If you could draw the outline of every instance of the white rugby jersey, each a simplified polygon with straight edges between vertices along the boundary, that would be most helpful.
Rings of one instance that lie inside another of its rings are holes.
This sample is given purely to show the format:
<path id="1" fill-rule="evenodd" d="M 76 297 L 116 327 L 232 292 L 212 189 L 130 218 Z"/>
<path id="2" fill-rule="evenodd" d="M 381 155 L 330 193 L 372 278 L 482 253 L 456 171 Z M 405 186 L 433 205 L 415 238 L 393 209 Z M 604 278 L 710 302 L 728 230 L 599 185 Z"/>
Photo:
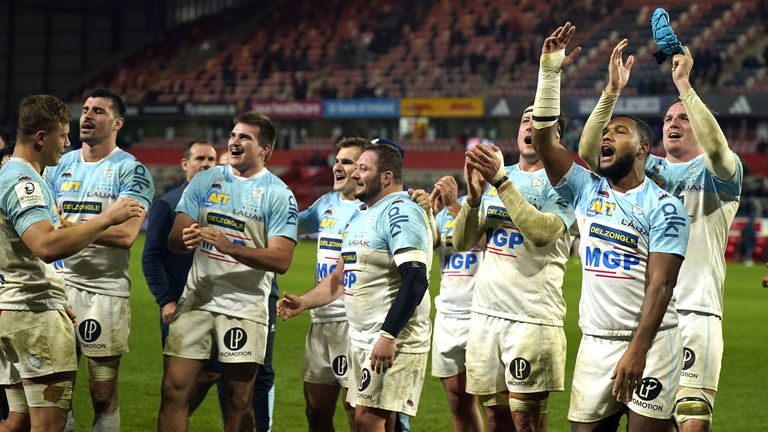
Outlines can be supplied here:
<path id="1" fill-rule="evenodd" d="M 581 237 L 579 250 L 582 262 L 582 288 L 579 312 L 579 323 L 583 333 L 588 335 L 610 337 L 631 337 L 639 324 L 645 290 L 648 253 L 666 253 L 685 256 L 689 233 L 688 217 L 682 204 L 647 178 L 637 187 L 625 193 L 617 192 L 610 187 L 608 180 L 592 173 L 574 163 L 555 190 L 574 206 Z M 678 324 L 674 295 L 666 310 L 659 329 L 669 329 Z"/>
<path id="2" fill-rule="evenodd" d="M 691 232 L 686 259 L 683 263 L 675 290 L 677 311 L 693 311 L 712 314 L 723 317 L 723 294 L 726 265 L 724 254 L 727 243 L 729 230 L 739 205 L 743 175 L 743 164 L 734 153 L 737 168 L 733 177 L 726 181 L 718 179 L 707 167 L 702 154 L 686 163 L 671 163 L 661 157 L 649 156 L 646 165 L 646 175 L 667 192 L 679 198 L 685 207 L 691 222 Z"/>
<path id="3" fill-rule="evenodd" d="M 537 324 L 562 326 L 566 308 L 562 293 L 562 284 L 565 267 L 572 241 L 570 228 L 575 218 L 573 210 L 569 204 L 559 197 L 549 183 L 544 169 L 533 172 L 521 171 L 517 164 L 505 168 L 508 177 L 528 201 L 540 211 L 555 214 L 563 221 L 567 231 L 561 238 L 543 247 L 536 247 L 532 242 L 527 240 L 511 220 L 495 189 L 483 196 L 480 211 L 485 220 L 486 251 L 479 269 L 473 299 L 472 311 L 501 318 Z"/>
<path id="4" fill-rule="evenodd" d="M 295 198 L 286 185 L 266 168 L 248 178 L 236 176 L 229 165 L 220 165 L 195 175 L 183 194 L 175 211 L 187 214 L 202 227 L 219 228 L 234 244 L 254 248 L 266 248 L 270 237 L 284 237 L 296 242 L 298 214 Z M 211 244 L 204 242 L 196 249 L 191 270 L 178 305 L 178 311 L 200 309 L 249 320 L 268 326 L 268 301 L 274 273 L 251 268 L 229 256 L 221 253 Z"/>
<path id="5" fill-rule="evenodd" d="M 358 200 L 342 200 L 340 192 L 328 192 L 319 198 L 307 209 L 299 213 L 299 234 L 318 233 L 317 246 L 317 266 L 315 282 L 318 283 L 333 272 L 337 264 L 341 249 L 342 232 L 353 215 L 363 203 Z M 312 323 L 320 323 L 346 321 L 346 315 L 344 307 L 344 297 L 342 296 L 330 304 L 310 311 Z"/>
<path id="6" fill-rule="evenodd" d="M 452 242 L 454 219 L 446 207 L 437 214 L 435 219 L 440 235 L 441 241 L 438 251 L 439 260 L 441 268 L 441 278 L 439 295 L 435 299 L 435 308 L 443 314 L 459 318 L 469 318 L 471 310 L 473 292 L 477 276 L 477 271 L 484 254 L 482 250 L 476 247 L 466 252 L 459 252 L 454 249 Z M 459 197 L 459 204 L 465 203 L 466 197 Z"/>
<path id="7" fill-rule="evenodd" d="M 116 147 L 109 155 L 97 162 L 85 162 L 80 150 L 73 150 L 63 155 L 58 165 L 45 169 L 45 179 L 56 197 L 58 207 L 62 210 L 62 220 L 72 223 L 82 223 L 103 212 L 119 198 L 132 198 L 143 204 L 148 213 L 154 194 L 154 187 L 150 172 L 130 154 Z M 66 287 L 112 296 L 128 297 L 131 284 L 127 271 L 131 250 L 91 244 L 80 252 L 64 260 L 56 263 L 57 270 L 63 271 Z"/>
<path id="8" fill-rule="evenodd" d="M 395 192 L 385 197 L 368 209 L 355 214 L 344 231 L 342 245 L 341 256 L 344 266 L 345 305 L 348 318 L 351 344 L 362 349 L 372 349 L 380 337 L 379 333 L 386 317 L 401 287 L 401 277 L 397 268 L 402 263 L 414 261 L 425 263 L 428 272 L 431 267 L 432 253 L 432 241 L 426 213 L 403 192 Z M 397 337 L 397 352 L 420 353 L 429 351 L 431 330 L 430 313 L 430 298 L 427 292 L 410 319 Z"/>
<path id="9" fill-rule="evenodd" d="M 30 163 L 20 158 L 12 158 L 0 169 L 0 235 L 3 239 L 0 243 L 0 310 L 28 310 L 32 311 L 63 310 L 67 300 L 63 278 L 56 273 L 52 264 L 46 264 L 31 251 L 20 238 L 28 228 L 38 222 L 49 221 L 58 229 L 59 219 L 54 197 L 43 179 Z"/>

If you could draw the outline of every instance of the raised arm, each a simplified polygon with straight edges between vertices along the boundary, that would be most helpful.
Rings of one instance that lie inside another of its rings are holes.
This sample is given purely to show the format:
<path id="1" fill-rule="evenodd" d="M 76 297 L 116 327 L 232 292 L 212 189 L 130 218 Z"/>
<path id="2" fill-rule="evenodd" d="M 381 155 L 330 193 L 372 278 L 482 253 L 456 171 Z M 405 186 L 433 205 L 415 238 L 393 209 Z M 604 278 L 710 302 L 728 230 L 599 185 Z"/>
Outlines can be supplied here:
<path id="1" fill-rule="evenodd" d="M 726 181 L 731 179 L 736 172 L 737 166 L 735 157 L 729 148 L 727 141 L 717 121 L 713 115 L 700 99 L 690 84 L 689 78 L 693 63 L 693 59 L 688 48 L 684 46 L 684 55 L 676 54 L 672 61 L 672 78 L 679 92 L 681 100 L 686 110 L 693 134 L 704 153 L 705 162 L 709 170 L 713 172 L 717 178 Z"/>
<path id="2" fill-rule="evenodd" d="M 501 162 L 503 158 L 499 149 L 495 146 L 474 146 L 468 153 L 469 164 L 489 182 L 497 188 L 498 195 L 505 207 L 511 219 L 523 235 L 538 247 L 543 247 L 559 239 L 566 230 L 564 223 L 558 216 L 552 213 L 540 211 L 528 201 L 506 175 Z"/>
<path id="3" fill-rule="evenodd" d="M 578 55 L 581 48 L 577 47 L 569 54 L 565 56 L 565 48 L 575 32 L 575 27 L 568 21 L 564 26 L 558 27 L 544 42 L 540 64 L 540 68 L 533 112 L 532 142 L 546 170 L 549 181 L 553 185 L 557 185 L 573 164 L 570 154 L 560 143 L 557 131 L 557 121 L 560 114 L 560 80 L 562 69 L 568 66 Z"/>
<path id="4" fill-rule="evenodd" d="M 646 359 L 646 355 L 651 346 L 672 297 L 673 289 L 676 284 L 679 271 L 683 261 L 683 256 L 667 253 L 652 253 L 648 255 L 647 272 L 644 300 L 641 308 L 639 324 L 627 349 L 619 361 L 613 374 L 614 384 L 612 392 L 617 399 L 624 401 L 628 401 L 637 386 L 642 382 Z"/>
<path id="5" fill-rule="evenodd" d="M 608 82 L 598 102 L 586 122 L 580 139 L 578 151 L 580 157 L 593 172 L 597 172 L 600 147 L 604 129 L 610 120 L 621 90 L 626 86 L 634 60 L 634 56 L 629 56 L 625 65 L 622 55 L 623 51 L 628 45 L 627 39 L 623 39 L 614 49 L 608 64 Z"/>

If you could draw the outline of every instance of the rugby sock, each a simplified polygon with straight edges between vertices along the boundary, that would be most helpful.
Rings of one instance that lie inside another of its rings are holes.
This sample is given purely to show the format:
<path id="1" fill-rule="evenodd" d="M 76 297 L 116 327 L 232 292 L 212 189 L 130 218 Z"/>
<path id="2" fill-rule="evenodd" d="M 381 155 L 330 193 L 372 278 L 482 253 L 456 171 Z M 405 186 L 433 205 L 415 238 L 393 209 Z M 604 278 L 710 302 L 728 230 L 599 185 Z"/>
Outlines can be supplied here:
<path id="1" fill-rule="evenodd" d="M 560 50 L 556 52 L 542 55 L 540 61 L 540 67 L 537 85 L 537 90 L 535 98 L 533 111 L 532 126 L 537 129 L 543 129 L 556 124 L 560 113 L 560 80 L 561 72 L 560 65 L 565 57 L 564 50 Z"/>
<path id="2" fill-rule="evenodd" d="M 95 432 L 120 432 L 120 413 L 119 408 L 117 410 L 111 413 L 97 413 L 94 420 L 92 431 Z"/>
<path id="3" fill-rule="evenodd" d="M 64 427 L 63 432 L 74 432 L 75 430 L 75 419 L 74 414 L 72 409 L 70 409 L 67 413 L 67 419 Z"/>

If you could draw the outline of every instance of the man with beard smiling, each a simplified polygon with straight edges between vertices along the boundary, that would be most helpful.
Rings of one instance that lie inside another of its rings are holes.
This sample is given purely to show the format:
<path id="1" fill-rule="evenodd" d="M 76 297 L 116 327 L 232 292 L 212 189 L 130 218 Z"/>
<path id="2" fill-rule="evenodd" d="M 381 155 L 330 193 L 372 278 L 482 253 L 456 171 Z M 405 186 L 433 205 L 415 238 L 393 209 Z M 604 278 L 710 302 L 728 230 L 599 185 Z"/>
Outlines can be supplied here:
<path id="1" fill-rule="evenodd" d="M 583 335 L 576 362 L 568 417 L 575 431 L 615 430 L 624 411 L 628 412 L 628 429 L 633 430 L 671 430 L 676 388 L 683 362 L 681 337 L 672 292 L 685 254 L 689 231 L 688 217 L 680 201 L 667 193 L 645 176 L 644 168 L 653 139 L 650 129 L 640 120 L 627 116 L 615 116 L 604 129 L 596 175 L 575 164 L 569 153 L 558 141 L 554 124 L 560 111 L 559 102 L 561 69 L 571 63 L 578 53 L 578 49 L 566 56 L 565 49 L 576 29 L 567 22 L 544 41 L 533 119 L 533 143 L 542 159 L 548 178 L 560 195 L 574 205 L 581 235 L 580 254 L 582 259 L 583 275 L 579 320 Z"/>
<path id="2" fill-rule="evenodd" d="M 664 117 L 662 142 L 666 153 L 666 158 L 649 156 L 645 166 L 645 173 L 662 188 L 682 201 L 691 220 L 691 235 L 687 258 L 683 264 L 675 291 L 676 305 L 679 314 L 685 361 L 678 389 L 675 417 L 683 432 L 710 430 L 723 353 L 722 325 L 724 280 L 726 267 L 724 255 L 729 230 L 739 205 L 743 172 L 743 166 L 737 155 L 729 149 L 727 141 L 715 118 L 703 103 L 690 84 L 689 77 L 694 62 L 689 51 L 685 46 L 684 53 L 675 55 L 672 60 L 672 78 L 680 96 L 668 109 Z M 594 171 L 596 167 L 596 155 L 600 154 L 598 132 L 610 118 L 619 95 L 628 80 L 633 58 L 629 58 L 626 67 L 622 61 L 621 52 L 628 43 L 625 39 L 615 49 L 609 64 L 609 81 L 595 109 L 586 123 L 578 152 Z"/>
<path id="3" fill-rule="evenodd" d="M 276 131 L 270 119 L 256 112 L 249 112 L 236 116 L 228 144 L 230 165 L 220 165 L 196 175 L 185 190 L 176 209 L 177 214 L 168 242 L 169 249 L 175 253 L 195 252 L 191 270 L 171 324 L 164 351 L 165 359 L 161 404 L 158 422 L 158 431 L 188 431 L 189 399 L 204 361 L 210 357 L 212 343 L 216 343 L 222 368 L 228 416 L 225 428 L 227 432 L 254 430 L 252 401 L 254 379 L 260 364 L 264 362 L 269 322 L 268 315 L 268 299 L 275 273 L 283 274 L 290 265 L 296 242 L 298 215 L 295 198 L 285 184 L 264 166 L 274 150 Z"/>
<path id="4" fill-rule="evenodd" d="M 78 319 L 77 335 L 79 342 L 79 352 L 86 356 L 90 392 L 94 414 L 93 430 L 97 432 L 119 430 L 120 418 L 118 402 L 117 380 L 121 356 L 128 352 L 128 337 L 130 330 L 130 314 L 129 295 L 131 283 L 127 271 L 131 249 L 146 214 L 109 229 L 91 246 L 63 261 L 63 271 L 70 304 Z M 141 202 L 148 210 L 154 196 L 154 188 L 149 171 L 130 154 L 117 147 L 117 135 L 125 122 L 125 104 L 119 96 L 106 88 L 92 90 L 83 106 L 80 118 L 80 138 L 83 143 L 82 149 L 65 154 L 57 166 L 46 169 L 45 176 L 48 185 L 55 194 L 65 223 L 82 223 L 105 211 L 120 198 L 129 198 Z M 70 420 L 66 430 L 74 430 L 74 420 Z"/>
<path id="5" fill-rule="evenodd" d="M 348 376 L 347 371 L 349 365 L 347 355 L 349 347 L 348 327 L 343 298 L 340 297 L 328 305 L 311 310 L 311 324 L 305 340 L 303 380 L 307 419 L 310 431 L 333 431 L 333 418 L 340 389 L 346 401 Z M 333 169 L 334 182 L 332 191 L 325 194 L 315 201 L 310 207 L 299 214 L 299 234 L 318 233 L 316 284 L 333 272 L 340 255 L 343 230 L 362 203 L 355 198 L 356 181 L 352 178 L 358 158 L 372 144 L 366 138 L 344 138 L 336 144 L 337 152 Z M 349 422 L 353 423 L 353 408 L 345 401 Z"/>
<path id="6" fill-rule="evenodd" d="M 358 389 L 348 393 L 348 402 L 355 406 L 354 421 L 356 430 L 377 431 L 391 430 L 397 411 L 412 416 L 416 414 L 425 373 L 431 323 L 429 319 L 430 299 L 425 295 L 428 283 L 427 270 L 431 264 L 433 244 L 426 213 L 403 191 L 402 160 L 398 151 L 390 145 L 376 145 L 363 152 L 351 177 L 356 182 L 355 197 L 365 204 L 365 210 L 355 213 L 344 231 L 340 258 L 334 271 L 312 290 L 299 297 L 288 294 L 278 304 L 278 314 L 288 319 L 304 310 L 323 306 L 344 295 L 350 335 L 350 386 Z"/>

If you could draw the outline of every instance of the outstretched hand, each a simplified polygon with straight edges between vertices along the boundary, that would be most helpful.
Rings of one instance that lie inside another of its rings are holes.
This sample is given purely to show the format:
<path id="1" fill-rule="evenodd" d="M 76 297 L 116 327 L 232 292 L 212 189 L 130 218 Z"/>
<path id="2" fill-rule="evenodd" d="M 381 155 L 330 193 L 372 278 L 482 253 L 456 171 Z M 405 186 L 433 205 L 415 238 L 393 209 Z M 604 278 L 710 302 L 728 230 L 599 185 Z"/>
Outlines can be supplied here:
<path id="1" fill-rule="evenodd" d="M 277 314 L 285 321 L 299 314 L 305 310 L 301 296 L 296 296 L 286 292 L 284 292 L 284 298 L 279 300 L 276 305 Z"/>
<path id="2" fill-rule="evenodd" d="M 623 60 L 623 51 L 628 45 L 628 39 L 624 39 L 618 43 L 612 52 L 608 66 L 608 83 L 605 89 L 608 93 L 617 94 L 625 87 L 630 76 L 630 72 L 635 60 L 634 56 L 630 55 L 625 64 Z"/>
<path id="3" fill-rule="evenodd" d="M 545 39 L 542 50 L 542 55 L 550 54 L 565 50 L 575 32 L 576 28 L 570 22 L 566 22 L 563 26 L 558 27 L 549 37 Z M 570 65 L 574 61 L 581 51 L 581 47 L 577 47 L 563 58 L 560 64 L 560 69 L 563 70 Z"/>

